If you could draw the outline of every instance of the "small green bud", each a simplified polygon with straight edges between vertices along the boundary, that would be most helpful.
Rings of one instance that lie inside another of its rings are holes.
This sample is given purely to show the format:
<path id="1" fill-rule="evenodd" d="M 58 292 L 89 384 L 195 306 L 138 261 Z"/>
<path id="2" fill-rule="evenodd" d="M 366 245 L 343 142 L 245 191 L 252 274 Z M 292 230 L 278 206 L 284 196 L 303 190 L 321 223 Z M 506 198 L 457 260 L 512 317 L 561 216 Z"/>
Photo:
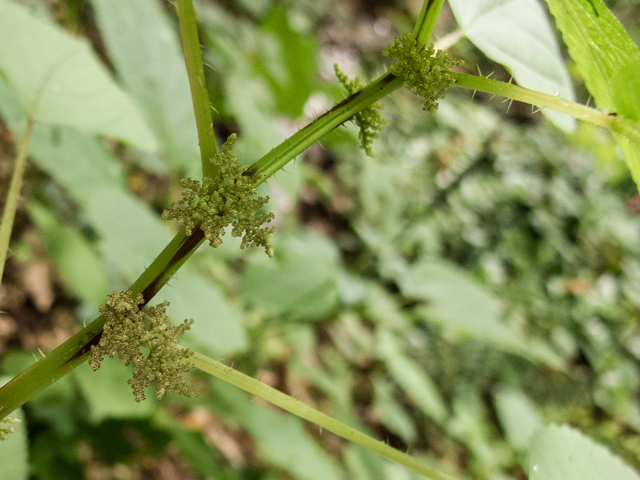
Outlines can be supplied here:
<path id="1" fill-rule="evenodd" d="M 379 112 L 384 107 L 380 102 L 376 102 L 357 113 L 353 118 L 354 121 L 360 130 L 359 133 L 360 144 L 368 156 L 375 157 L 372 147 L 373 140 L 378 137 L 377 131 L 382 130 L 384 126 L 389 122 L 383 118 Z M 365 88 L 365 84 L 357 77 L 352 81 L 340 70 L 338 64 L 334 64 L 335 73 L 338 79 L 347 91 L 350 96 Z"/>
<path id="2" fill-rule="evenodd" d="M 134 299 L 131 292 L 114 292 L 108 295 L 105 304 L 99 307 L 100 313 L 106 320 L 103 329 L 103 333 L 98 345 L 92 346 L 89 364 L 94 371 L 98 370 L 105 355 L 113 358 L 116 354 L 126 365 L 133 364 L 133 378 L 127 382 L 133 387 L 135 400 L 139 402 L 145 399 L 144 388 L 154 382 L 156 383 L 156 396 L 159 400 L 170 390 L 191 398 L 196 394 L 189 389 L 182 375 L 194 366 L 190 363 L 181 363 L 182 359 L 194 355 L 191 350 L 178 348 L 179 338 L 185 331 L 190 329 L 193 320 L 185 320 L 182 325 L 174 326 L 170 323 L 165 312 L 170 303 L 166 301 L 145 311 L 140 311 L 139 307 L 144 301 L 141 293 Z M 150 351 L 146 356 L 140 351 L 140 347 L 145 347 Z"/>
<path id="3" fill-rule="evenodd" d="M 443 98 L 450 85 L 454 82 L 454 78 L 451 74 L 451 68 L 455 65 L 461 65 L 463 61 L 452 59 L 443 49 L 436 52 L 433 43 L 427 47 L 423 44 L 418 43 L 415 37 L 410 34 L 403 34 L 400 38 L 395 37 L 394 44 L 386 47 L 383 52 L 386 56 L 398 59 L 398 63 L 391 67 L 391 73 L 399 77 L 403 77 L 407 88 L 415 94 L 420 96 L 423 109 L 434 113 L 438 107 L 437 100 Z"/>
<path id="4" fill-rule="evenodd" d="M 182 200 L 172 203 L 161 215 L 166 219 L 175 219 L 184 227 L 187 234 L 191 235 L 198 224 L 212 247 L 216 247 L 222 244 L 222 237 L 227 226 L 232 225 L 232 237 L 242 237 L 241 249 L 250 246 L 262 246 L 270 257 L 274 253 L 268 237 L 275 231 L 275 227 L 261 228 L 262 224 L 269 223 L 274 217 L 273 213 L 261 214 L 256 213 L 268 202 L 269 197 L 249 198 L 257 194 L 255 186 L 260 177 L 244 175 L 247 169 L 233 153 L 232 149 L 237 135 L 231 134 L 220 150 L 210 161 L 220 169 L 220 177 L 216 179 L 204 177 L 202 183 L 189 178 L 181 181 L 184 190 Z"/>

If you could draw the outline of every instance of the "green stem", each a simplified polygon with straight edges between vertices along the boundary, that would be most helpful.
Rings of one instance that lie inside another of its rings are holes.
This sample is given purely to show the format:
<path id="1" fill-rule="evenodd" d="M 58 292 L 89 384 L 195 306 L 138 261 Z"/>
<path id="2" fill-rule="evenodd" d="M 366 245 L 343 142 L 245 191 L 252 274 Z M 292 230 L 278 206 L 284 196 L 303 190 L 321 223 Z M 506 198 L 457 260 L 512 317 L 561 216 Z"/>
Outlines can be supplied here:
<path id="1" fill-rule="evenodd" d="M 209 161 L 217 152 L 211 114 L 211 106 L 206 85 L 195 11 L 191 0 L 177 0 L 176 5 L 186 66 L 188 75 L 198 134 L 201 156 L 203 175 L 214 178 L 219 174 L 218 168 Z"/>
<path id="2" fill-rule="evenodd" d="M 8 251 L 17 206 L 21 191 L 29 144 L 30 139 L 33 128 L 33 119 L 29 117 L 24 132 L 18 145 L 17 154 L 13 172 L 0 226 L 0 281 L 2 280 L 4 268 Z"/>
<path id="3" fill-rule="evenodd" d="M 185 361 L 191 362 L 198 369 L 263 399 L 299 417 L 307 420 L 325 429 L 409 468 L 414 471 L 435 480 L 454 480 L 450 476 L 426 465 L 413 457 L 397 450 L 384 443 L 369 436 L 319 411 L 314 409 L 300 401 L 234 369 L 196 352 L 193 356 L 188 357 Z"/>
<path id="4" fill-rule="evenodd" d="M 444 3 L 444 0 L 425 0 L 413 31 L 413 36 L 417 39 L 418 43 L 427 44 L 432 34 L 436 22 Z"/>
<path id="5" fill-rule="evenodd" d="M 356 114 L 402 86 L 403 79 L 388 73 L 371 82 L 371 83 L 362 90 L 352 95 L 340 103 L 276 147 L 258 161 L 246 171 L 244 175 L 261 175 L 260 183 L 265 181 L 276 172 L 320 138 Z"/>
<path id="6" fill-rule="evenodd" d="M 453 72 L 455 80 L 454 86 L 468 88 L 474 90 L 501 96 L 540 107 L 546 107 L 572 116 L 580 120 L 610 129 L 620 129 L 622 125 L 628 125 L 624 122 L 616 121 L 616 117 L 557 96 L 547 94 L 508 83 L 494 80 L 479 76 L 461 73 Z"/>

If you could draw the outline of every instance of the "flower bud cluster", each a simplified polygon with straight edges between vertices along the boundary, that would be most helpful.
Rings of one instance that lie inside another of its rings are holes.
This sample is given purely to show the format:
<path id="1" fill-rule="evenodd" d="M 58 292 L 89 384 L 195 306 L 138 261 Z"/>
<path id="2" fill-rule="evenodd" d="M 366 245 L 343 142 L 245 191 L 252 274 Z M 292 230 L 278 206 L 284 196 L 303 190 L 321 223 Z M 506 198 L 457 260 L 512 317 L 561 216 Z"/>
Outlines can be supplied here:
<path id="1" fill-rule="evenodd" d="M 145 399 L 144 388 L 155 382 L 156 396 L 159 400 L 170 390 L 191 398 L 196 394 L 189 389 L 183 376 L 193 365 L 189 363 L 182 363 L 181 360 L 192 355 L 193 351 L 178 347 L 179 337 L 188 329 L 194 320 L 185 320 L 182 325 L 174 326 L 170 323 L 165 311 L 170 302 L 165 301 L 142 312 L 138 307 L 144 303 L 141 293 L 134 299 L 131 292 L 114 292 L 108 295 L 105 304 L 99 307 L 100 312 L 106 320 L 101 338 L 98 345 L 92 345 L 89 363 L 94 371 L 98 370 L 105 355 L 113 358 L 116 354 L 126 365 L 133 364 L 133 377 L 128 382 L 133 388 L 135 399 L 139 402 Z"/>
<path id="2" fill-rule="evenodd" d="M 404 78 L 405 86 L 415 94 L 421 97 L 422 108 L 433 113 L 438 109 L 437 100 L 443 98 L 446 92 L 454 81 L 451 71 L 452 66 L 463 64 L 460 60 L 453 59 L 443 50 L 436 51 L 433 44 L 426 46 L 417 42 L 416 38 L 410 34 L 403 34 L 400 38 L 396 37 L 393 44 L 383 50 L 384 55 L 398 59 L 398 63 L 391 67 L 391 73 Z"/>
<path id="3" fill-rule="evenodd" d="M 359 129 L 359 138 L 361 146 L 369 157 L 375 157 L 372 147 L 373 140 L 378 137 L 377 131 L 382 130 L 384 126 L 389 122 L 383 118 L 379 112 L 384 107 L 380 102 L 376 102 L 357 113 L 353 118 Z M 357 77 L 352 82 L 339 68 L 338 64 L 334 64 L 335 73 L 338 79 L 347 91 L 349 96 L 356 93 L 364 88 L 365 84 Z"/>
<path id="4" fill-rule="evenodd" d="M 258 214 L 259 210 L 268 202 L 269 197 L 249 198 L 257 193 L 255 185 L 259 179 L 257 176 L 244 175 L 247 169 L 233 153 L 232 149 L 237 136 L 233 133 L 210 161 L 219 168 L 220 178 L 204 177 L 202 183 L 189 178 L 181 181 L 183 187 L 182 200 L 172 203 L 161 215 L 166 219 L 175 219 L 184 227 L 187 234 L 191 235 L 197 225 L 203 231 L 211 246 L 216 247 L 222 244 L 222 237 L 227 226 L 232 225 L 232 237 L 242 237 L 241 249 L 250 246 L 262 246 L 270 257 L 274 253 L 268 237 L 275 231 L 275 227 L 261 228 L 263 224 L 268 223 L 275 217 L 272 213 Z"/>
<path id="5" fill-rule="evenodd" d="M 16 424 L 21 423 L 21 419 L 8 416 L 0 420 L 0 441 L 7 440 L 9 434 L 14 433 L 14 428 L 10 426 L 6 426 L 1 424 Z"/>

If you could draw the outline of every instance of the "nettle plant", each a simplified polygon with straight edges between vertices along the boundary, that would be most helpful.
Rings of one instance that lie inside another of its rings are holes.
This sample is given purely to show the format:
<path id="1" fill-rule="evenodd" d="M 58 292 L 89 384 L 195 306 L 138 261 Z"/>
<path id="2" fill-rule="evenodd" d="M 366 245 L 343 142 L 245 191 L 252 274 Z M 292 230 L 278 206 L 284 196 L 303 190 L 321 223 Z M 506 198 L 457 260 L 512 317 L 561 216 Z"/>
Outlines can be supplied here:
<path id="1" fill-rule="evenodd" d="M 547 0 L 551 12 L 598 108 L 581 105 L 562 97 L 564 86 L 557 95 L 458 71 L 463 62 L 451 58 L 444 50 L 451 37 L 443 39 L 438 46 L 428 43 L 445 0 L 425 0 L 412 33 L 403 33 L 383 52 L 393 62 L 388 73 L 366 84 L 359 79 L 350 80 L 336 64 L 335 73 L 349 96 L 251 165 L 243 166 L 233 152 L 235 133 L 217 150 L 195 14 L 191 0 L 175 1 L 199 139 L 203 180 L 184 179 L 182 199 L 165 208 L 163 218 L 177 220 L 182 229 L 127 290 L 110 294 L 100 308 L 101 315 L 68 340 L 0 388 L 0 440 L 9 439 L 16 419 L 10 415 L 29 399 L 86 361 L 96 371 L 105 356 L 117 356 L 134 370 L 130 382 L 136 401 L 144 400 L 144 388 L 154 383 L 158 400 L 170 391 L 190 397 L 195 394 L 184 378 L 189 368 L 199 369 L 351 441 L 433 479 L 448 479 L 453 477 L 312 408 L 231 367 L 179 345 L 179 337 L 192 326 L 192 319 L 176 327 L 167 321 L 168 302 L 144 309 L 206 239 L 213 248 L 221 245 L 226 228 L 231 226 L 231 235 L 242 238 L 241 248 L 257 246 L 274 255 L 270 240 L 272 213 L 261 213 L 269 198 L 256 196 L 258 187 L 319 139 L 350 119 L 359 127 L 359 140 L 367 155 L 374 156 L 373 141 L 388 122 L 381 116 L 379 100 L 404 86 L 419 97 L 424 110 L 432 113 L 451 86 L 492 94 L 546 109 L 551 119 L 566 128 L 575 119 L 610 129 L 625 155 L 634 180 L 640 185 L 640 51 L 601 0 Z M 144 146 L 156 142 L 104 73 L 95 74 L 102 83 L 87 85 L 84 79 L 64 78 L 65 67 L 89 54 L 84 46 L 78 47 L 60 33 L 51 36 L 49 65 L 34 57 L 16 58 L 11 46 L 0 46 L 0 74 L 27 113 L 0 231 L 0 257 L 4 266 L 32 133 L 38 122 L 73 126 Z M 549 426 L 536 433 L 529 448 L 530 478 L 584 478 L 593 471 L 605 472 L 608 478 L 637 479 L 638 475 L 600 447 L 568 427 Z M 496 7 L 492 2 L 450 1 L 451 7 L 471 40 L 480 33 L 474 27 L 484 14 L 501 14 L 500 9 L 531 7 L 535 2 L 507 2 Z M 39 25 L 24 9 L 7 0 L 0 0 L 0 28 L 19 38 L 22 32 Z M 83 116 L 92 108 L 129 118 L 115 125 L 103 119 L 91 122 Z M 513 65 L 504 60 L 520 84 L 544 84 L 529 74 L 526 65 Z M 90 99 L 59 115 L 77 88 Z M 552 80 L 552 90 L 560 81 Z"/>

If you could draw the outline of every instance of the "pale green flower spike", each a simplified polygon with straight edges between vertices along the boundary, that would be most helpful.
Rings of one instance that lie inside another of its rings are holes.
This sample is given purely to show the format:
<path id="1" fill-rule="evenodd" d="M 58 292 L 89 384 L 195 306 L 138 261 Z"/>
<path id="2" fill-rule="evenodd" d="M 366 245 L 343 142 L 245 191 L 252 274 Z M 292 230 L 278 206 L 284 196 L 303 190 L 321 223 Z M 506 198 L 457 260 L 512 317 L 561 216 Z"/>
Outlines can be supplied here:
<path id="1" fill-rule="evenodd" d="M 0 420 L 0 441 L 7 440 L 9 434 L 14 433 L 14 428 L 9 426 L 5 426 L 1 424 L 16 424 L 21 423 L 21 419 L 8 416 Z"/>
<path id="2" fill-rule="evenodd" d="M 257 194 L 255 185 L 259 178 L 255 176 L 242 175 L 247 169 L 233 153 L 232 148 L 237 137 L 233 133 L 210 161 L 220 169 L 220 178 L 215 179 L 204 177 L 202 183 L 189 178 L 181 181 L 183 187 L 182 200 L 172 203 L 161 215 L 166 219 L 175 219 L 184 227 L 187 234 L 191 235 L 195 227 L 199 224 L 211 246 L 218 247 L 222 242 L 225 227 L 232 225 L 232 237 L 242 237 L 241 249 L 250 246 L 263 246 L 268 256 L 273 256 L 273 249 L 268 236 L 275 231 L 275 227 L 259 228 L 265 223 L 269 223 L 274 217 L 273 213 L 261 214 L 256 213 L 268 202 L 269 197 L 248 198 Z"/>
<path id="3" fill-rule="evenodd" d="M 391 73 L 396 76 L 404 77 L 404 86 L 420 97 L 424 109 L 433 113 L 438 109 L 437 100 L 443 98 L 446 92 L 454 81 L 453 77 L 450 72 L 453 65 L 461 65 L 463 61 L 452 59 L 443 49 L 436 52 L 433 43 L 427 47 L 423 44 L 419 44 L 414 36 L 410 34 L 403 34 L 400 38 L 395 37 L 394 44 L 386 47 L 383 52 L 386 56 L 398 59 L 398 64 L 391 66 Z"/>
<path id="4" fill-rule="evenodd" d="M 381 103 L 377 102 L 357 113 L 353 118 L 356 124 L 360 128 L 359 137 L 361 146 L 369 157 L 375 157 L 372 147 L 373 139 L 378 137 L 377 131 L 382 130 L 384 126 L 389 123 L 380 115 L 379 110 L 385 108 Z M 334 64 L 335 73 L 338 79 L 347 91 L 349 96 L 363 89 L 365 85 L 358 76 L 352 81 L 340 70 L 338 64 Z"/>
<path id="5" fill-rule="evenodd" d="M 196 393 L 189 389 L 182 375 L 194 366 L 189 363 L 181 363 L 181 359 L 191 356 L 193 352 L 187 349 L 178 348 L 179 337 L 190 327 L 194 320 L 185 320 L 182 325 L 172 326 L 164 312 L 170 303 L 166 301 L 145 311 L 140 311 L 139 306 L 144 302 L 141 294 L 134 300 L 131 292 L 113 292 L 108 295 L 105 304 L 99 307 L 100 313 L 106 320 L 103 329 L 103 333 L 98 345 L 92 346 L 89 364 L 94 371 L 98 370 L 105 355 L 113 358 L 116 354 L 126 365 L 133 364 L 133 378 L 128 381 L 133 389 L 135 398 L 138 403 L 146 398 L 143 389 L 152 383 L 156 382 L 156 396 L 159 400 L 170 390 L 188 397 L 194 397 Z M 146 356 L 140 351 L 140 347 L 144 347 L 150 351 Z"/>

